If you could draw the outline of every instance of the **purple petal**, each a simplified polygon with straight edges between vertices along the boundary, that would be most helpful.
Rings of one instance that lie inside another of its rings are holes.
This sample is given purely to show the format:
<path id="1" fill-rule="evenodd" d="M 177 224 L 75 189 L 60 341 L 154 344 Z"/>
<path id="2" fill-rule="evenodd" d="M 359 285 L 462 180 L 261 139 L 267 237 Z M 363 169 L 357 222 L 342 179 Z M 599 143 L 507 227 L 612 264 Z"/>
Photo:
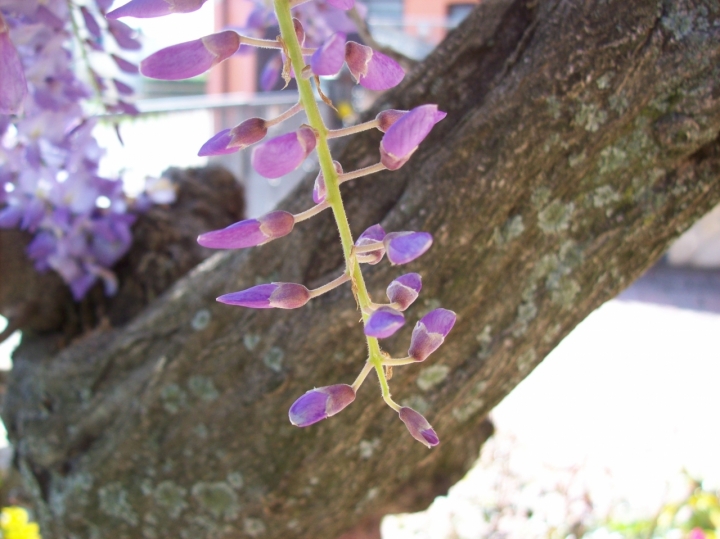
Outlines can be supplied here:
<path id="1" fill-rule="evenodd" d="M 128 3 L 110 12 L 105 16 L 109 19 L 115 19 L 128 16 L 138 18 L 150 18 L 162 16 L 174 13 L 186 13 L 198 10 L 208 0 L 133 0 Z"/>
<path id="2" fill-rule="evenodd" d="M 96 38 L 101 38 L 101 29 L 95 18 L 93 16 L 85 6 L 81 6 L 80 10 L 84 20 L 86 27 L 90 34 Z"/>
<path id="3" fill-rule="evenodd" d="M 231 140 L 231 129 L 226 129 L 221 131 L 209 139 L 201 148 L 198 153 L 198 156 L 212 156 L 230 154 L 238 151 L 240 148 L 227 148 Z"/>
<path id="4" fill-rule="evenodd" d="M 387 338 L 394 334 L 398 329 L 404 325 L 405 321 L 404 316 L 399 312 L 389 307 L 381 307 L 374 311 L 370 316 L 365 325 L 364 331 L 367 336 L 379 338 Z"/>
<path id="5" fill-rule="evenodd" d="M 180 80 L 194 77 L 205 72 L 218 63 L 232 56 L 238 49 L 240 45 L 240 38 L 236 32 L 229 30 L 207 36 L 203 38 L 175 45 L 158 51 L 142 61 L 139 69 L 143 75 L 153 78 L 164 80 Z"/>
<path id="6" fill-rule="evenodd" d="M 298 168 L 309 154 L 315 148 L 316 140 L 314 131 L 308 127 L 301 127 L 298 131 L 285 134 L 270 140 L 254 148 L 251 159 L 253 168 L 264 177 L 272 179 L 281 177 Z"/>
<path id="7" fill-rule="evenodd" d="M 289 418 L 292 424 L 296 426 L 303 427 L 311 425 L 338 413 L 354 401 L 356 394 L 351 386 L 344 384 L 335 385 L 317 388 L 307 392 L 293 403 L 289 411 Z"/>
<path id="8" fill-rule="evenodd" d="M 332 6 L 342 10 L 348 10 L 352 8 L 355 4 L 355 0 L 326 0 L 326 3 Z"/>
<path id="9" fill-rule="evenodd" d="M 230 131 L 231 139 L 228 146 L 237 150 L 243 149 L 263 139 L 267 133 L 267 128 L 265 120 L 260 118 L 250 118 L 237 125 Z"/>
<path id="10" fill-rule="evenodd" d="M 294 217 L 290 213 L 282 211 L 274 211 L 260 218 L 241 221 L 222 229 L 208 232 L 199 236 L 197 241 L 201 246 L 218 249 L 230 249 L 243 248 L 260 245 L 290 233 L 294 225 Z"/>
<path id="11" fill-rule="evenodd" d="M 446 337 L 453 327 L 455 323 L 457 316 L 454 312 L 443 308 L 439 308 L 433 310 L 427 314 L 420 320 L 425 326 L 430 333 L 436 333 Z"/>
<path id="12" fill-rule="evenodd" d="M 398 232 L 387 234 L 383 241 L 387 251 L 387 256 L 391 263 L 396 265 L 408 263 L 425 253 L 432 245 L 432 237 L 429 233 L 423 232 Z"/>
<path id="13" fill-rule="evenodd" d="M 117 79 L 113 78 L 112 81 L 118 92 L 122 95 L 130 95 L 134 94 L 134 90 L 132 87 Z"/>
<path id="14" fill-rule="evenodd" d="M 119 47 L 126 50 L 137 50 L 142 48 L 142 44 L 134 36 L 136 31 L 122 22 L 114 20 L 108 20 L 108 29 L 115 39 Z"/>
<path id="15" fill-rule="evenodd" d="M 270 301 L 271 294 L 276 291 L 277 287 L 275 283 L 271 284 L 266 284 L 255 286 L 249 289 L 223 295 L 217 298 L 217 301 L 226 304 L 260 309 L 271 308 Z"/>
<path id="16" fill-rule="evenodd" d="M 412 110 L 400 118 L 388 129 L 381 142 L 380 148 L 381 154 L 381 161 L 389 170 L 397 170 L 406 162 L 438 121 L 445 117 L 445 113 L 437 110 L 437 105 L 423 105 Z"/>
<path id="17" fill-rule="evenodd" d="M 433 428 L 423 416 L 411 408 L 407 407 L 402 407 L 399 412 L 399 417 L 405 424 L 410 433 L 414 438 L 422 443 L 427 447 L 430 448 L 439 444 L 439 439 Z"/>
<path id="18" fill-rule="evenodd" d="M 28 90 L 23 67 L 17 52 L 9 36 L 9 28 L 0 13 L 0 114 L 13 114 L 18 113 Z"/>
<path id="19" fill-rule="evenodd" d="M 139 71 L 136 65 L 114 54 L 110 55 L 120 70 L 126 73 L 131 74 L 138 74 Z"/>
<path id="20" fill-rule="evenodd" d="M 400 310 L 404 311 L 416 300 L 422 287 L 422 283 L 421 276 L 416 273 L 409 273 L 399 277 L 390 283 L 387 289 L 387 296 L 390 302 L 394 304 L 398 304 Z"/>
<path id="21" fill-rule="evenodd" d="M 386 235 L 384 230 L 378 223 L 365 230 L 358 238 L 354 244 L 358 247 L 374 243 L 383 241 Z M 358 262 L 374 265 L 380 262 L 385 254 L 385 247 L 383 246 L 376 250 L 363 253 L 357 255 Z"/>
<path id="22" fill-rule="evenodd" d="M 371 48 L 351 41 L 346 44 L 345 59 L 351 72 L 359 84 L 371 90 L 380 91 L 389 89 L 400 83 L 404 77 L 404 70 L 395 60 Z"/>
<path id="23" fill-rule="evenodd" d="M 0 228 L 7 229 L 14 228 L 18 226 L 23 216 L 23 211 L 20 207 L 16 206 L 8 206 L 0 210 Z"/>
<path id="24" fill-rule="evenodd" d="M 313 200 L 317 205 L 325 201 L 327 195 L 327 191 L 325 182 L 324 177 L 322 171 L 321 171 L 316 178 L 313 189 Z M 341 165 L 338 161 L 333 161 L 334 168 L 337 174 L 342 174 L 343 170 Z"/>
<path id="25" fill-rule="evenodd" d="M 317 49 L 310 59 L 310 63 L 313 73 L 320 76 L 331 76 L 337 74 L 343 66 L 345 59 L 345 46 L 346 34 L 339 32 L 334 34 L 324 42 L 322 46 Z"/>

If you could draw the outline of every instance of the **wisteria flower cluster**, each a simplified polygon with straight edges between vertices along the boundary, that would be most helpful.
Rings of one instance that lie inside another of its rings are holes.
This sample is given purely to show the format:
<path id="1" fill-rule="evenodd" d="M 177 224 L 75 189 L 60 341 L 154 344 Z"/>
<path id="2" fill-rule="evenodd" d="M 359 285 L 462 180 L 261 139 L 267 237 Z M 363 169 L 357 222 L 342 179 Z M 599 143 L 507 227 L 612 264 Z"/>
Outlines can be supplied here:
<path id="1" fill-rule="evenodd" d="M 172 80 L 197 76 L 238 52 L 242 45 L 278 49 L 285 57 L 283 72 L 288 76 L 296 75 L 299 92 L 299 102 L 275 119 L 251 118 L 232 128 L 217 133 L 200 150 L 200 155 L 217 155 L 234 152 L 253 145 L 251 161 L 256 171 L 267 178 L 279 178 L 298 168 L 312 151 L 316 151 L 321 169 L 313 189 L 314 207 L 296 215 L 280 210 L 203 234 L 197 239 L 202 246 L 218 249 L 237 249 L 261 245 L 289 234 L 296 225 L 328 208 L 332 209 L 340 235 L 346 264 L 343 274 L 318 289 L 310 290 L 301 284 L 274 282 L 223 295 L 217 300 L 227 304 L 259 309 L 273 308 L 292 309 L 301 307 L 314 298 L 348 282 L 352 283 L 362 315 L 369 354 L 366 364 L 353 384 L 339 384 L 310 390 L 295 401 L 289 411 L 290 422 L 301 427 L 308 426 L 338 413 L 354 401 L 357 391 L 373 368 L 380 379 L 383 399 L 397 413 L 414 437 L 429 448 L 440 443 L 436 433 L 424 417 L 411 408 L 397 404 L 391 397 L 385 368 L 422 362 L 441 345 L 455 323 L 456 315 L 452 311 L 440 308 L 431 311 L 418 321 L 413 331 L 406 358 L 392 358 L 381 350 L 378 340 L 390 337 L 405 323 L 404 312 L 417 298 L 422 286 L 420 274 L 408 273 L 397 277 L 387 288 L 388 303 L 378 304 L 371 301 L 363 277 L 360 264 L 378 264 L 385 256 L 394 266 L 409 263 L 427 251 L 433 242 L 430 234 L 416 231 L 386 232 L 379 224 L 373 225 L 354 240 L 349 227 L 339 187 L 344 182 L 385 170 L 397 170 L 405 164 L 437 122 L 446 116 L 434 105 L 423 105 L 409 111 L 385 110 L 370 122 L 331 131 L 324 125 L 311 82 L 319 83 L 319 77 L 336 75 L 345 64 L 358 83 L 367 88 L 380 91 L 396 86 L 405 76 L 401 66 L 389 57 L 364 45 L 347 40 L 344 32 L 334 32 L 315 46 L 307 46 L 304 23 L 293 17 L 293 11 L 309 4 L 301 0 L 274 0 L 275 17 L 282 35 L 275 41 L 227 30 L 160 50 L 141 62 L 140 69 L 145 76 Z M 327 140 L 376 128 L 384 133 L 379 149 L 379 163 L 359 170 L 344 173 L 341 163 L 333 160 Z M 108 16 L 156 16 L 199 8 L 203 1 L 132 0 Z M 308 122 L 294 131 L 267 139 L 268 130 L 303 110 Z M 354 0 L 326 0 L 324 6 L 339 10 L 352 9 Z"/>
<path id="2" fill-rule="evenodd" d="M 118 285 L 111 268 L 129 249 L 131 242 L 131 226 L 135 220 L 119 180 L 99 177 L 99 161 L 103 154 L 92 133 L 97 120 L 91 117 L 83 105 L 91 99 L 99 99 L 104 111 L 128 114 L 136 112 L 135 107 L 124 99 L 134 90 L 119 78 L 103 78 L 92 67 L 87 56 L 95 50 L 106 55 L 105 38 L 111 36 L 119 49 L 136 50 L 141 46 L 130 27 L 119 21 L 100 22 L 113 0 L 95 0 L 95 5 L 78 6 L 66 0 L 0 0 L 0 228 L 19 228 L 35 235 L 27 251 L 38 270 L 56 270 L 69 286 L 75 299 L 80 300 L 98 279 L 102 280 L 107 294 L 113 294 Z M 77 59 L 70 50 L 71 43 L 86 61 L 87 83 L 79 79 L 74 65 Z M 112 55 L 119 68 L 128 73 L 137 73 L 138 67 L 117 55 Z"/>

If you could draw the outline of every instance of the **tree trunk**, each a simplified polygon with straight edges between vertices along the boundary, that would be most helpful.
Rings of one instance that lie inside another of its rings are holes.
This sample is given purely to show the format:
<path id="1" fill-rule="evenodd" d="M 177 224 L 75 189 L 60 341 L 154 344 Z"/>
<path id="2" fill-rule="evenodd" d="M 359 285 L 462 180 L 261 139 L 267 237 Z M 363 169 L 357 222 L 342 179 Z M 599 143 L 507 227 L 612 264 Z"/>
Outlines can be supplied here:
<path id="1" fill-rule="evenodd" d="M 348 286 L 314 300 L 300 311 L 254 311 L 217 304 L 214 297 L 262 282 L 289 281 L 315 287 L 341 274 L 342 252 L 329 214 L 298 225 L 291 235 L 254 250 L 213 255 L 125 326 L 95 330 L 56 353 L 47 334 L 26 338 L 16 355 L 3 413 L 21 469 L 32 493 L 45 538 L 332 538 L 357 523 L 391 511 L 419 509 L 468 470 L 488 432 L 482 422 L 487 413 L 522 380 L 577 323 L 635 279 L 664 252 L 670 241 L 720 200 L 720 61 L 720 4 L 715 0 L 641 1 L 487 0 L 397 89 L 385 95 L 378 107 L 408 108 L 431 101 L 449 114 L 401 171 L 358 180 L 343 189 L 355 234 L 380 221 L 386 230 L 427 230 L 435 236 L 435 244 L 426 256 L 400 270 L 383 263 L 366 269 L 369 289 L 378 302 L 391 278 L 410 270 L 423 274 L 422 297 L 408 312 L 409 326 L 382 343 L 392 356 L 404 356 L 414 319 L 437 304 L 458 312 L 458 321 L 444 346 L 421 365 L 397 368 L 390 383 L 396 399 L 424 412 L 440 436 L 441 444 L 430 452 L 411 438 L 370 379 L 356 401 L 338 416 L 306 429 L 295 428 L 287 421 L 287 409 L 298 396 L 314 386 L 351 382 L 363 365 L 366 352 L 357 309 Z M 337 154 L 346 171 L 377 162 L 379 135 L 365 132 Z M 311 177 L 282 206 L 294 213 L 310 206 Z"/>

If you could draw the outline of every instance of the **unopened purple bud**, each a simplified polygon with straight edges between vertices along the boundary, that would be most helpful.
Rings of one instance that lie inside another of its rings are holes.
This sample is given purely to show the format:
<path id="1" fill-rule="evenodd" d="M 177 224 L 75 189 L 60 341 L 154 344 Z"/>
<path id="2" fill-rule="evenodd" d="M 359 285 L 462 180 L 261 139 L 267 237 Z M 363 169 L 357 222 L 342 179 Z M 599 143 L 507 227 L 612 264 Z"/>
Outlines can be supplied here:
<path id="1" fill-rule="evenodd" d="M 14 114 L 18 112 L 28 91 L 24 70 L 16 49 L 9 37 L 9 27 L 0 13 L 0 114 Z"/>
<path id="2" fill-rule="evenodd" d="M 359 247 L 383 241 L 386 236 L 384 229 L 378 223 L 365 230 L 358 238 L 355 243 L 355 246 Z M 375 250 L 363 253 L 357 255 L 358 262 L 374 265 L 380 262 L 385 254 L 385 247 L 384 245 Z"/>
<path id="3" fill-rule="evenodd" d="M 387 253 L 388 258 L 392 264 L 397 265 L 408 263 L 425 253 L 431 246 L 433 241 L 431 234 L 424 232 L 396 232 L 387 234 L 383 240 Z"/>
<path id="4" fill-rule="evenodd" d="M 271 308 L 290 309 L 298 308 L 303 306 L 310 300 L 310 292 L 305 286 L 293 283 L 272 283 L 255 286 L 249 289 L 224 295 L 217 298 L 217 301 L 226 304 L 261 309 Z"/>
<path id="5" fill-rule="evenodd" d="M 371 90 L 379 91 L 386 90 L 395 86 L 401 82 L 404 76 L 404 70 L 395 60 L 366 46 L 351 41 L 346 43 L 345 59 L 352 74 L 359 84 Z"/>
<path id="6" fill-rule="evenodd" d="M 236 31 L 227 30 L 195 40 L 171 46 L 156 52 L 141 62 L 140 69 L 141 73 L 148 77 L 164 80 L 177 80 L 191 78 L 206 72 L 210 68 L 233 55 L 238 49 L 240 45 L 240 38 Z"/>
<path id="7" fill-rule="evenodd" d="M 327 4 L 342 10 L 348 10 L 353 8 L 355 4 L 355 0 L 326 0 Z"/>
<path id="8" fill-rule="evenodd" d="M 235 126 L 230 132 L 231 138 L 228 147 L 238 150 L 243 149 L 263 139 L 267 133 L 266 121 L 261 118 L 251 118 Z"/>
<path id="9" fill-rule="evenodd" d="M 423 361 L 441 345 L 453 326 L 456 320 L 456 314 L 452 311 L 442 308 L 438 308 L 428 313 L 418 322 L 413 330 L 408 355 L 418 361 Z"/>
<path id="10" fill-rule="evenodd" d="M 251 160 L 254 169 L 263 176 L 270 179 L 279 178 L 299 167 L 316 145 L 316 133 L 311 127 L 301 127 L 299 130 L 276 137 L 254 148 Z"/>
<path id="11" fill-rule="evenodd" d="M 110 55 L 120 70 L 126 73 L 131 74 L 138 74 L 139 71 L 137 66 L 121 57 L 114 54 Z"/>
<path id="12" fill-rule="evenodd" d="M 339 32 L 330 36 L 313 54 L 310 60 L 310 63 L 313 73 L 320 76 L 331 76 L 337 74 L 343 66 L 345 59 L 345 50 L 346 34 Z"/>
<path id="13" fill-rule="evenodd" d="M 294 216 L 286 211 L 277 210 L 256 219 L 248 219 L 231 225 L 223 229 L 208 232 L 199 236 L 197 241 L 202 246 L 217 249 L 235 249 L 261 245 L 290 233 L 294 226 Z"/>
<path id="14" fill-rule="evenodd" d="M 445 117 L 446 113 L 437 110 L 437 105 L 423 105 L 413 109 L 398 119 L 387 131 L 380 144 L 381 161 L 389 170 L 398 170 L 410 157 L 432 129 L 434 125 Z"/>
<path id="15" fill-rule="evenodd" d="M 401 118 L 408 113 L 408 111 L 396 110 L 392 109 L 388 109 L 381 112 L 375 117 L 379 124 L 378 128 L 381 132 L 385 133 L 391 126 Z"/>
<path id="16" fill-rule="evenodd" d="M 388 299 L 391 303 L 396 304 L 397 308 L 402 311 L 406 310 L 417 298 L 422 287 L 422 281 L 421 276 L 417 273 L 408 273 L 397 278 L 391 282 L 386 291 Z"/>
<path id="17" fill-rule="evenodd" d="M 313 189 L 313 200 L 317 205 L 325 201 L 327 195 L 327 191 L 324 176 L 321 170 L 316 178 Z M 343 170 L 341 165 L 338 161 L 333 161 L 334 168 L 337 174 L 342 174 Z"/>
<path id="18" fill-rule="evenodd" d="M 236 152 L 240 148 L 232 148 L 228 147 L 231 140 L 231 129 L 226 129 L 221 131 L 209 139 L 201 148 L 198 153 L 198 156 L 209 156 L 224 155 Z"/>
<path id="19" fill-rule="evenodd" d="M 307 392 L 294 402 L 289 411 L 289 419 L 292 424 L 299 427 L 305 427 L 337 414 L 355 400 L 355 391 L 350 385 L 342 384 L 317 388 Z"/>
<path id="20" fill-rule="evenodd" d="M 131 0 L 130 2 L 110 12 L 105 16 L 109 19 L 116 19 L 121 17 L 150 18 L 168 15 L 174 13 L 186 13 L 198 10 L 208 0 Z"/>
<path id="21" fill-rule="evenodd" d="M 407 407 L 402 407 L 399 412 L 399 417 L 405 424 L 412 436 L 427 447 L 430 448 L 439 444 L 439 439 L 436 433 L 424 416 L 411 408 Z"/>
<path id="22" fill-rule="evenodd" d="M 372 313 L 365 324 L 364 331 L 367 336 L 379 338 L 386 338 L 392 335 L 405 324 L 404 316 L 396 310 L 390 307 L 385 306 L 379 308 Z"/>

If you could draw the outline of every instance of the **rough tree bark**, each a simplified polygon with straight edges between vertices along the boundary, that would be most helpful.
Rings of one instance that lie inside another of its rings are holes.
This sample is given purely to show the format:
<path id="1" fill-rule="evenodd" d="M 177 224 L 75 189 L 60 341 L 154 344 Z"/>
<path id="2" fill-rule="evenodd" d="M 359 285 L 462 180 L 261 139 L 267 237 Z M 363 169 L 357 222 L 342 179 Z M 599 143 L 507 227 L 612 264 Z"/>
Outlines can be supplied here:
<path id="1" fill-rule="evenodd" d="M 398 172 L 353 182 L 344 190 L 355 234 L 380 221 L 387 230 L 428 230 L 436 239 L 430 253 L 403 270 L 383 264 L 367 269 L 369 288 L 378 299 L 389 281 L 405 270 L 419 271 L 425 280 L 420 302 L 407 313 L 410 321 L 438 303 L 459 313 L 458 323 L 443 348 L 421 365 L 397 369 L 391 384 L 395 398 L 425 412 L 440 435 L 441 445 L 430 452 L 411 439 L 370 379 L 354 404 L 336 417 L 306 430 L 288 424 L 286 411 L 295 398 L 311 387 L 352 381 L 366 358 L 358 314 L 348 287 L 313 301 L 300 312 L 256 312 L 215 304 L 216 295 L 274 279 L 316 286 L 341 273 L 341 253 L 329 214 L 299 225 L 290 236 L 254 250 L 214 255 L 125 326 L 94 331 L 56 353 L 41 334 L 26 340 L 16 354 L 4 414 L 27 484 L 31 486 L 45 538 L 333 537 L 362 520 L 393 510 L 418 509 L 468 468 L 483 438 L 481 420 L 585 316 L 627 285 L 661 255 L 671 240 L 720 200 L 720 63 L 720 4 L 715 0 L 569 1 L 487 0 L 378 107 L 407 108 L 430 101 L 449 112 L 410 162 Z M 346 171 L 374 163 L 378 158 L 376 133 L 356 136 L 339 157 Z M 310 204 L 310 178 L 282 206 L 297 212 Z M 393 356 L 405 352 L 412 323 L 384 345 Z"/>

